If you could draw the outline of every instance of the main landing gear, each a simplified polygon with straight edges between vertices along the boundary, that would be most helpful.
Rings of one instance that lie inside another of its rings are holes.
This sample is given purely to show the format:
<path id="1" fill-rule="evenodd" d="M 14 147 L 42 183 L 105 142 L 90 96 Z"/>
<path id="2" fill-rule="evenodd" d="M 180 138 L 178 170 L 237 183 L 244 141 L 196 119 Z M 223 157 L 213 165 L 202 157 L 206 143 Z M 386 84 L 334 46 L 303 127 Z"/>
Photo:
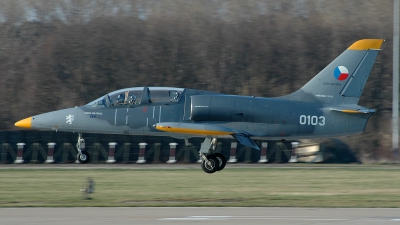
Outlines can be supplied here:
<path id="1" fill-rule="evenodd" d="M 85 141 L 82 137 L 82 133 L 79 133 L 78 138 L 77 144 L 76 145 L 78 153 L 77 156 L 77 160 L 81 163 L 83 164 L 88 162 L 90 159 L 90 154 L 86 151 L 82 150 L 84 151 L 80 150 L 85 148 Z"/>
<path id="2" fill-rule="evenodd" d="M 215 153 L 216 143 L 217 145 L 217 139 L 215 138 L 210 139 L 212 138 L 207 137 L 202 144 L 201 147 L 199 154 L 202 161 L 201 162 L 201 167 L 204 172 L 209 173 L 213 173 L 222 170 L 226 165 L 226 158 L 220 153 Z"/>
<path id="3" fill-rule="evenodd" d="M 215 151 L 217 142 L 216 138 L 207 137 L 202 144 L 199 154 L 201 159 L 202 159 L 201 163 L 201 167 L 205 173 L 213 173 L 221 170 L 225 168 L 227 160 L 221 153 L 216 153 Z M 82 133 L 78 133 L 78 138 L 76 146 L 78 152 L 77 157 L 78 161 L 83 164 L 89 162 L 90 158 L 90 154 L 87 151 L 81 150 L 85 148 L 85 141 L 82 137 Z"/>

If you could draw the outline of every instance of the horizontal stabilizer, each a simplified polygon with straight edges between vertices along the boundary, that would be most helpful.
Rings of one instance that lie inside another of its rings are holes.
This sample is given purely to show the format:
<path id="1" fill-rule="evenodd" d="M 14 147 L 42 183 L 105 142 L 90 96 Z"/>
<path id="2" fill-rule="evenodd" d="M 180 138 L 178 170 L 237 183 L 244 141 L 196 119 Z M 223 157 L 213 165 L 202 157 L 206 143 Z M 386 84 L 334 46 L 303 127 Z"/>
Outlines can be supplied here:
<path id="1" fill-rule="evenodd" d="M 253 148 L 257 150 L 260 150 L 259 146 L 256 144 L 254 140 L 253 140 L 249 137 L 243 134 L 238 134 L 240 133 L 232 135 L 237 141 L 243 145 Z"/>
<path id="2" fill-rule="evenodd" d="M 342 107 L 333 107 L 335 108 L 330 108 L 330 110 L 335 111 L 346 113 L 355 114 L 363 114 L 374 113 L 377 111 L 373 109 L 363 108 L 365 107 L 360 108 Z"/>

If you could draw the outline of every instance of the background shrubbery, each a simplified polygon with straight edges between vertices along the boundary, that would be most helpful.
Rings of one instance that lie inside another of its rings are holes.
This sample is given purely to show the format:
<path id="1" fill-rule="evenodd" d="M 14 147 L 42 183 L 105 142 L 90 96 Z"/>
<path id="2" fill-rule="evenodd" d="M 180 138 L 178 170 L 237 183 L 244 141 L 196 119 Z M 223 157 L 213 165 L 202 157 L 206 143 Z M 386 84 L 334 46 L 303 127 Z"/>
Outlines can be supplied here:
<path id="1" fill-rule="evenodd" d="M 0 130 L 17 129 L 12 125 L 19 119 L 48 111 L 85 104 L 102 95 L 116 89 L 137 86 L 171 86 L 210 90 L 234 94 L 262 96 L 268 97 L 288 94 L 298 89 L 356 40 L 364 38 L 382 38 L 386 40 L 376 62 L 360 103 L 367 107 L 378 109 L 378 113 L 372 117 L 364 134 L 343 139 L 362 157 L 377 159 L 390 155 L 391 142 L 392 48 L 392 1 L 387 0 L 351 1 L 344 0 L 332 1 L 282 0 L 218 1 L 134 1 L 122 0 L 65 1 L 59 0 L 51 1 L 43 0 L 25 1 L 3 0 L 0 4 L 0 73 L 1 83 L 0 94 L 3 105 L 0 109 Z"/>

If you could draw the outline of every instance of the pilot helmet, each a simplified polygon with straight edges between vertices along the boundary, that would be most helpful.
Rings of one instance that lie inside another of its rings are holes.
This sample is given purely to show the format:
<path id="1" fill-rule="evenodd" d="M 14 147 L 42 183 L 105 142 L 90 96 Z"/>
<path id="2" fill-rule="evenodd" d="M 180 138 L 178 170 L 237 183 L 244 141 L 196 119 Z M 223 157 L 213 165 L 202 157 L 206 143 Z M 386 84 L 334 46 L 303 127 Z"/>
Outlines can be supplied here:
<path id="1" fill-rule="evenodd" d="M 124 101 L 124 95 L 123 94 L 119 94 L 117 97 L 117 102 L 119 102 L 119 103 Z"/>
<path id="2" fill-rule="evenodd" d="M 136 96 L 132 95 L 129 95 L 128 98 L 128 103 L 130 104 L 134 104 L 136 99 Z"/>

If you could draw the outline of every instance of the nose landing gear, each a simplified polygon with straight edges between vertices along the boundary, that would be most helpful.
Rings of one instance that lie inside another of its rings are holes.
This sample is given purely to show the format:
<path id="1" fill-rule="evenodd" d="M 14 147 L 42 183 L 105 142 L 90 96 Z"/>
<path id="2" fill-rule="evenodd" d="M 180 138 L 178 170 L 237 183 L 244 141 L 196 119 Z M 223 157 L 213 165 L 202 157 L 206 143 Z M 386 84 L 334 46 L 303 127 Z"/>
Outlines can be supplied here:
<path id="1" fill-rule="evenodd" d="M 77 160 L 81 163 L 83 164 L 88 162 L 90 159 L 90 155 L 87 151 L 81 150 L 85 148 L 85 141 L 82 137 L 82 133 L 78 133 L 78 140 L 76 146 L 78 152 L 77 156 Z"/>
<path id="2" fill-rule="evenodd" d="M 217 140 L 216 138 L 210 139 L 212 138 L 207 137 L 202 144 L 201 147 L 199 154 L 202 160 L 201 163 L 201 167 L 204 172 L 209 173 L 213 173 L 222 170 L 226 165 L 227 160 L 226 159 L 221 153 L 215 153 L 215 151 Z"/>
<path id="3" fill-rule="evenodd" d="M 202 160 L 201 165 L 202 170 L 207 173 L 213 173 L 219 170 L 219 160 L 215 157 L 213 155 L 209 155 L 205 156 L 203 153 L 202 159 L 204 156 L 206 159 L 206 160 L 204 159 Z M 200 154 L 202 154 L 201 152 Z"/>

